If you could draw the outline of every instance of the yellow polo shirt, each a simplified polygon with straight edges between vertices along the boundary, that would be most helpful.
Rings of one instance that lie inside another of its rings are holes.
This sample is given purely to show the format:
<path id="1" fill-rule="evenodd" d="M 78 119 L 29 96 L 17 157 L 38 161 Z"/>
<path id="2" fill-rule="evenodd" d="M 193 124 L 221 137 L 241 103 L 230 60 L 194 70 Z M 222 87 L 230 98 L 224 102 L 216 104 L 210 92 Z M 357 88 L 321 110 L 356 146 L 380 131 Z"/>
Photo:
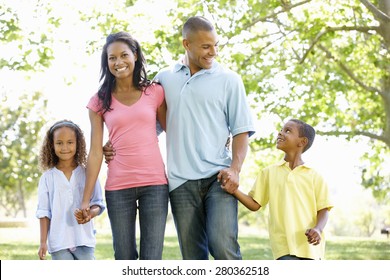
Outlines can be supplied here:
<path id="1" fill-rule="evenodd" d="M 299 166 L 291 170 L 287 161 L 282 161 L 274 165 L 268 167 L 260 171 L 252 189 L 249 194 L 252 198 L 264 208 L 268 203 L 269 211 L 269 234 L 272 251 L 275 259 L 288 254 L 304 258 L 319 259 L 324 259 L 325 243 L 324 233 L 322 233 L 322 239 L 320 244 L 315 246 L 308 243 L 305 233 L 307 229 L 312 228 L 316 225 L 317 215 L 317 211 L 327 208 L 332 208 L 328 187 L 321 175 L 313 169 L 306 165 Z"/>

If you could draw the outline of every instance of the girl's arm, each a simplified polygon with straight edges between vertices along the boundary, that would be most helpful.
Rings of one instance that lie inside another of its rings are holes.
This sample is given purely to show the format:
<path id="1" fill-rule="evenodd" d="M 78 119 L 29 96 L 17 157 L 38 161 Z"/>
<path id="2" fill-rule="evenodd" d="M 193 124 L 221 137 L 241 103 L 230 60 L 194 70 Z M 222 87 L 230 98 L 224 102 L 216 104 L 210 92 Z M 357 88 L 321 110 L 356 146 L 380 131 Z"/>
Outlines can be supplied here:
<path id="1" fill-rule="evenodd" d="M 50 225 L 50 220 L 48 217 L 44 217 L 39 219 L 40 221 L 40 245 L 38 253 L 40 260 L 44 260 L 46 259 L 47 247 L 47 242 L 48 232 Z"/>
<path id="2" fill-rule="evenodd" d="M 99 215 L 101 211 L 101 209 L 99 205 L 92 205 L 90 208 L 91 219 Z"/>
<path id="3" fill-rule="evenodd" d="M 103 158 L 103 151 L 102 147 L 103 143 L 103 121 L 102 117 L 95 112 L 89 109 L 89 115 L 91 126 L 91 141 L 90 150 L 88 156 L 86 170 L 86 179 L 84 192 L 81 207 L 84 217 L 90 216 L 88 212 L 89 212 L 89 205 L 100 170 Z"/>
<path id="4" fill-rule="evenodd" d="M 238 189 L 232 194 L 242 203 L 242 204 L 250 210 L 252 211 L 256 211 L 260 209 L 261 207 L 261 205 L 256 202 L 252 197 L 244 193 Z"/>

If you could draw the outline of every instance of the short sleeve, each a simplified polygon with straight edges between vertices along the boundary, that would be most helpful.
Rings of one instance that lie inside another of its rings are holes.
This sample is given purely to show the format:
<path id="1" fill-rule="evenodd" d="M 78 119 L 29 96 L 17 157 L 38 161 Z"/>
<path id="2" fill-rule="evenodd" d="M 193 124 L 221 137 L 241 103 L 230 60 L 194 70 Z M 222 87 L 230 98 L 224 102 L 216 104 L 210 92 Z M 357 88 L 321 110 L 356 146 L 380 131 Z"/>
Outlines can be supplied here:
<path id="1" fill-rule="evenodd" d="M 232 73 L 229 82 L 230 83 L 229 88 L 230 92 L 227 99 L 227 113 L 229 125 L 232 135 L 234 136 L 241 133 L 248 132 L 251 137 L 255 132 L 253 118 L 247 99 L 244 85 L 241 78 L 236 73 Z"/>
<path id="2" fill-rule="evenodd" d="M 86 107 L 91 110 L 100 115 L 102 115 L 101 107 L 101 103 L 97 94 L 97 93 L 91 97 Z"/>
<path id="3" fill-rule="evenodd" d="M 264 207 L 268 204 L 269 198 L 269 185 L 268 174 L 267 169 L 262 169 L 259 173 L 253 186 L 249 194 L 257 203 L 263 207 Z"/>
<path id="4" fill-rule="evenodd" d="M 330 210 L 333 206 L 330 195 L 328 184 L 320 174 L 316 173 L 314 185 L 315 187 L 316 202 L 318 211 L 327 208 Z"/>

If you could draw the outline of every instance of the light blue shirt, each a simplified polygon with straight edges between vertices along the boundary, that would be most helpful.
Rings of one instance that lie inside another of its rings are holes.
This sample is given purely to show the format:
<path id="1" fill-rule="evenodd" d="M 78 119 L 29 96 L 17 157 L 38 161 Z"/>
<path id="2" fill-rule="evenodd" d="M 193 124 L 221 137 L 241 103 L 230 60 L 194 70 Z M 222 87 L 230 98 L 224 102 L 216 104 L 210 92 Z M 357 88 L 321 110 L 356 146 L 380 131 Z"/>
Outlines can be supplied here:
<path id="1" fill-rule="evenodd" d="M 156 79 L 163 85 L 167 104 L 167 128 L 166 132 L 167 154 L 167 169 L 170 191 L 174 190 L 188 180 L 194 180 L 207 178 L 217 173 L 222 169 L 230 166 L 232 160 L 230 151 L 225 147 L 226 141 L 230 134 L 234 136 L 238 134 L 248 132 L 250 136 L 255 132 L 251 113 L 247 103 L 245 89 L 241 78 L 234 72 L 224 68 L 215 61 L 211 69 L 203 69 L 191 76 L 189 67 L 180 62 L 170 68 L 162 70 L 157 74 Z"/>
<path id="2" fill-rule="evenodd" d="M 73 248 L 80 246 L 95 247 L 96 242 L 94 228 L 92 220 L 85 224 L 78 224 L 73 212 L 81 206 L 85 183 L 85 169 L 79 165 L 72 173 L 70 180 L 67 179 L 64 173 L 55 167 L 50 169 L 43 173 L 40 179 L 38 189 L 38 204 L 36 214 L 37 218 L 49 217 L 50 221 L 50 226 L 48 234 L 48 249 L 49 253 L 56 252 L 63 249 Z M 89 205 L 96 205 L 100 206 L 101 210 L 100 214 L 106 209 L 103 203 L 102 192 L 99 182 L 97 182 Z"/>

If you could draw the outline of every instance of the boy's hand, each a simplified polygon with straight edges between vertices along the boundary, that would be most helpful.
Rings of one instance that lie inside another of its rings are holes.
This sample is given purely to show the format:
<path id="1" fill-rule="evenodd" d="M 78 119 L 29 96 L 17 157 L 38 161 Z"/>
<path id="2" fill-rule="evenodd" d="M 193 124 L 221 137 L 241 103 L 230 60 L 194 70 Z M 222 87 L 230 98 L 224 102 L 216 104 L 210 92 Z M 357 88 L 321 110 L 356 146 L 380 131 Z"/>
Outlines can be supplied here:
<path id="1" fill-rule="evenodd" d="M 320 244 L 321 240 L 321 234 L 319 230 L 315 228 L 311 228 L 313 229 L 307 229 L 305 233 L 306 237 L 307 235 L 308 242 L 309 244 L 316 245 Z"/>

